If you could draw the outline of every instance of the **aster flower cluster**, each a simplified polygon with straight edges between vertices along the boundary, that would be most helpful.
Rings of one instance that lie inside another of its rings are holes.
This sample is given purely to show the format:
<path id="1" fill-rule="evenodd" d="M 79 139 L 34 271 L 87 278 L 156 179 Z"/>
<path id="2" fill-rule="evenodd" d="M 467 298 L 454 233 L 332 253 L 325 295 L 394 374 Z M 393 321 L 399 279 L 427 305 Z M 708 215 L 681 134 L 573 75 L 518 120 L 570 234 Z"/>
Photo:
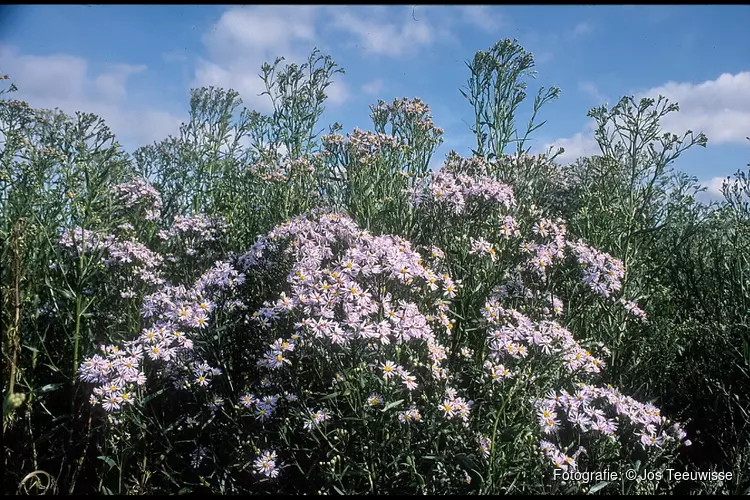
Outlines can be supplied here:
<path id="1" fill-rule="evenodd" d="M 604 252 L 601 252 L 587 245 L 581 241 L 575 242 L 568 241 L 567 245 L 583 268 L 583 280 L 589 287 L 594 292 L 604 297 L 609 297 L 614 293 L 621 289 L 621 280 L 624 276 L 624 265 L 621 261 Z"/>
<path id="2" fill-rule="evenodd" d="M 571 332 L 553 321 L 544 320 L 540 322 L 534 322 L 523 314 L 513 309 L 506 309 L 500 304 L 499 295 L 489 296 L 481 313 L 489 325 L 488 338 L 489 351 L 485 366 L 494 381 L 501 382 L 504 378 L 515 376 L 514 372 L 500 362 L 517 364 L 517 362 L 529 356 L 533 351 L 547 357 L 558 357 L 569 373 L 599 373 L 604 364 L 602 360 L 580 345 L 574 338 Z M 608 350 L 601 349 L 606 354 Z"/>
<path id="3" fill-rule="evenodd" d="M 86 382 L 100 383 L 107 387 L 113 384 L 121 387 L 132 382 L 143 385 L 147 379 L 140 366 L 144 356 L 153 362 L 163 363 L 163 376 L 179 389 L 208 387 L 212 378 L 222 374 L 221 370 L 210 366 L 194 351 L 193 333 L 208 327 L 214 310 L 221 305 L 226 309 L 231 305 L 230 301 L 222 300 L 221 292 L 235 289 L 244 279 L 244 275 L 235 270 L 226 262 L 217 262 L 214 267 L 202 275 L 193 287 L 188 289 L 183 286 L 167 286 L 157 292 L 145 297 L 141 312 L 141 316 L 147 324 L 137 339 L 125 343 L 127 347 L 125 351 L 116 346 L 107 347 L 108 358 L 94 357 L 84 360 L 79 371 L 79 377 Z M 106 405 L 98 399 L 92 399 L 93 404 L 102 404 L 107 411 L 120 410 L 120 402 Z M 116 353 L 128 352 L 128 357 Z M 118 361 L 118 356 L 123 356 L 123 361 Z M 126 363 L 122 369 L 119 363 Z"/>
<path id="4" fill-rule="evenodd" d="M 564 429 L 570 429 L 584 435 L 601 436 L 613 442 L 618 442 L 619 436 L 633 435 L 643 448 L 661 447 L 668 443 L 679 443 L 687 436 L 678 423 L 665 429 L 666 421 L 658 409 L 652 405 L 639 402 L 611 387 L 597 387 L 581 383 L 573 394 L 564 391 L 551 391 L 546 398 L 533 402 L 536 408 L 540 430 L 546 436 L 560 436 Z M 489 325 L 489 353 L 484 365 L 493 381 L 500 382 L 517 374 L 499 361 L 516 366 L 533 352 L 559 359 L 573 377 L 601 372 L 604 362 L 578 343 L 569 331 L 552 321 L 534 322 L 516 310 L 503 308 L 499 303 L 500 295 L 493 295 L 487 301 L 482 312 Z M 547 440 L 541 440 L 541 450 L 554 466 L 563 470 L 575 470 L 577 466 L 576 458 L 585 450 L 580 448 L 570 457 L 558 447 Z M 600 343 L 599 350 L 606 356 L 610 352 Z"/>
<path id="5" fill-rule="evenodd" d="M 144 385 L 146 381 L 146 376 L 142 370 L 143 348 L 135 342 L 129 342 L 124 349 L 114 345 L 100 346 L 103 355 L 95 354 L 81 363 L 79 370 L 79 378 L 86 382 L 97 384 L 89 400 L 92 405 L 102 405 L 106 411 L 115 411 L 134 403 L 136 387 Z"/>
<path id="6" fill-rule="evenodd" d="M 161 214 L 162 202 L 160 193 L 147 181 L 142 178 L 135 178 L 131 182 L 114 186 L 112 190 L 119 198 L 126 208 L 141 207 L 145 209 L 144 219 L 151 221 L 159 220 Z"/>
<path id="7" fill-rule="evenodd" d="M 442 325 L 449 333 L 452 322 L 447 318 L 448 304 L 446 300 L 455 296 L 458 287 L 447 274 L 436 272 L 424 266 L 420 254 L 413 250 L 409 242 L 394 236 L 374 237 L 358 229 L 348 217 L 328 214 L 322 216 L 316 221 L 300 217 L 278 227 L 256 243 L 251 251 L 238 259 L 248 266 L 260 266 L 266 251 L 277 246 L 282 239 L 293 239 L 286 249 L 295 259 L 287 277 L 291 290 L 291 295 L 281 294 L 275 304 L 267 303 L 253 315 L 261 325 L 268 326 L 280 316 L 294 311 L 303 317 L 294 325 L 299 338 L 326 339 L 331 345 L 346 346 L 352 341 L 363 340 L 373 349 L 393 343 L 421 340 L 428 345 L 433 373 L 440 373 L 442 360 L 446 357 L 444 348 L 437 343 L 432 324 Z M 423 315 L 416 304 L 405 299 L 395 301 L 391 291 L 372 286 L 378 279 L 381 284 L 390 282 L 405 295 L 409 292 L 422 295 L 441 294 L 434 302 L 434 314 Z M 274 369 L 288 364 L 287 357 L 298 343 L 295 339 L 276 339 L 260 364 Z M 340 255 L 334 255 L 333 246 L 345 244 Z M 374 319 L 378 314 L 385 318 L 379 321 Z"/>
<path id="8" fill-rule="evenodd" d="M 264 421 L 272 417 L 276 411 L 278 406 L 282 402 L 293 403 L 299 400 L 299 397 L 295 394 L 284 391 L 285 392 L 260 397 L 256 397 L 254 394 L 248 393 L 240 398 L 240 404 L 244 407 L 255 411 L 255 417 L 257 420 Z M 261 380 L 261 386 L 268 388 L 271 384 L 269 379 L 265 378 Z"/>
<path id="9" fill-rule="evenodd" d="M 430 146 L 437 144 L 444 133 L 443 129 L 435 125 L 430 112 L 430 106 L 418 98 L 411 99 L 401 98 L 388 103 L 380 99 L 376 105 L 370 106 L 371 116 L 376 126 L 381 127 L 390 122 L 395 132 L 404 131 L 413 126 L 419 132 L 420 143 Z"/>
<path id="10" fill-rule="evenodd" d="M 252 394 L 247 394 L 239 400 L 244 407 L 253 411 L 256 420 L 263 422 L 270 420 L 276 412 L 278 404 L 281 399 L 281 395 L 270 395 L 259 398 L 256 397 Z"/>
<path id="11" fill-rule="evenodd" d="M 284 182 L 301 175 L 310 175 L 316 172 L 315 157 L 285 158 L 279 161 L 273 161 L 265 159 L 255 162 L 248 167 L 248 172 L 267 182 L 275 183 Z"/>
<path id="12" fill-rule="evenodd" d="M 370 163 L 380 154 L 397 151 L 403 144 L 396 136 L 380 133 L 365 131 L 355 127 L 352 132 L 345 136 L 336 133 L 322 136 L 321 141 L 325 148 L 326 156 L 336 156 L 347 165 L 351 166 L 352 161 L 359 163 Z"/>
<path id="13" fill-rule="evenodd" d="M 569 456 L 554 444 L 544 440 L 540 440 L 539 449 L 554 465 L 557 468 L 564 471 L 576 471 L 578 466 L 577 462 L 578 456 L 587 451 L 582 445 L 577 448 L 576 452 Z"/>
<path id="14" fill-rule="evenodd" d="M 82 254 L 86 254 L 105 249 L 109 247 L 115 238 L 113 235 L 103 235 L 99 232 L 88 230 L 80 227 L 76 227 L 68 231 L 63 232 L 58 243 L 62 247 L 68 250 L 76 257 Z"/>
<path id="15" fill-rule="evenodd" d="M 476 178 L 487 177 L 491 176 L 492 165 L 482 156 L 473 156 L 466 158 L 451 150 L 444 161 L 443 170 L 456 174 L 461 174 L 470 176 Z"/>
<path id="16" fill-rule="evenodd" d="M 120 240 L 115 235 L 106 234 L 77 227 L 63 233 L 59 241 L 59 245 L 69 251 L 73 257 L 83 253 L 88 255 L 99 253 L 99 262 L 108 267 L 115 267 L 128 270 L 130 278 L 134 279 L 136 283 L 130 283 L 131 288 L 122 290 L 120 295 L 124 298 L 136 296 L 132 288 L 138 283 L 156 286 L 164 285 L 165 281 L 161 276 L 160 269 L 164 258 L 139 242 L 130 240 Z"/>
<path id="17" fill-rule="evenodd" d="M 474 239 L 473 236 L 470 240 L 471 247 L 468 254 L 479 255 L 488 255 L 494 263 L 497 257 L 497 253 L 493 245 L 489 242 L 483 238 Z"/>
<path id="18" fill-rule="evenodd" d="M 411 406 L 409 409 L 399 412 L 398 417 L 399 421 L 403 424 L 413 423 L 417 423 L 422 421 L 422 417 L 421 413 L 416 406 Z"/>
<path id="19" fill-rule="evenodd" d="M 574 242 L 567 241 L 567 245 L 583 269 L 583 280 L 593 292 L 604 297 L 614 299 L 614 294 L 620 291 L 622 287 L 621 281 L 625 274 L 625 269 L 622 261 L 613 257 L 607 253 L 598 251 L 580 241 Z M 634 302 L 621 297 L 617 302 L 622 305 L 631 314 L 642 321 L 647 322 L 646 313 Z"/>
<path id="20" fill-rule="evenodd" d="M 460 419 L 465 426 L 469 426 L 469 421 L 470 411 L 474 401 L 466 401 L 463 397 L 458 397 L 455 389 L 448 387 L 445 392 L 446 396 L 440 406 L 440 408 L 443 412 L 446 419 L 451 420 L 456 419 Z"/>
<path id="21" fill-rule="evenodd" d="M 199 214 L 191 216 L 176 216 L 169 229 L 170 230 L 163 230 L 159 232 L 159 236 L 164 240 L 168 240 L 172 238 L 177 238 L 185 243 L 187 247 L 186 252 L 187 255 L 195 255 L 203 243 L 209 243 L 217 241 L 226 233 L 228 226 L 222 217 L 209 217 L 203 214 Z"/>
<path id="22" fill-rule="evenodd" d="M 520 244 L 520 251 L 529 257 L 515 269 L 526 270 L 543 279 L 552 265 L 563 262 L 570 253 L 583 268 L 583 280 L 593 292 L 605 297 L 611 297 L 622 289 L 621 281 L 624 276 L 624 267 L 622 262 L 608 254 L 597 250 L 580 241 L 574 242 L 566 240 L 567 228 L 563 220 L 540 217 L 531 228 L 533 238 Z M 412 201 L 416 206 L 428 202 L 434 205 L 446 207 L 458 215 L 467 212 L 467 201 L 471 196 L 493 201 L 509 209 L 515 206 L 515 199 L 511 188 L 489 177 L 490 166 L 484 159 L 477 157 L 466 159 L 451 151 L 446 160 L 444 168 L 429 181 L 417 183 L 412 191 Z M 469 253 L 488 257 L 494 262 L 499 256 L 498 249 L 492 242 L 480 237 L 471 237 Z M 499 228 L 499 233 L 507 239 L 521 237 L 521 232 L 518 223 L 512 215 L 505 214 Z M 645 313 L 633 302 L 620 300 L 635 317 L 645 320 Z M 527 291 L 523 290 L 525 298 L 531 298 Z M 533 159 L 526 158 L 522 161 L 529 161 Z"/>
<path id="23" fill-rule="evenodd" d="M 322 425 L 326 421 L 330 420 L 331 416 L 330 412 L 324 409 L 320 409 L 318 410 L 314 409 L 309 412 L 309 417 L 304 421 L 303 426 L 304 429 L 309 431 L 314 429 L 318 426 Z"/>
<path id="24" fill-rule="evenodd" d="M 279 468 L 276 461 L 278 456 L 276 451 L 264 451 L 253 463 L 253 467 L 256 473 L 273 479 L 279 476 Z"/>
<path id="25" fill-rule="evenodd" d="M 571 394 L 564 390 L 551 392 L 547 397 L 535 402 L 540 428 L 546 436 L 559 436 L 563 429 L 564 421 L 567 428 L 577 431 L 580 435 L 590 435 L 607 439 L 614 443 L 619 441 L 618 432 L 622 437 L 629 435 L 636 439 L 645 450 L 653 447 L 660 448 L 670 443 L 690 446 L 690 441 L 685 439 L 686 434 L 679 423 L 666 426 L 666 420 L 655 406 L 637 401 L 631 397 L 621 394 L 619 390 L 611 387 L 597 387 L 581 383 L 576 391 Z M 577 454 L 569 458 L 555 445 L 548 441 L 541 440 L 541 448 L 557 468 L 574 470 L 577 466 L 575 461 Z"/>
<path id="26" fill-rule="evenodd" d="M 401 380 L 407 390 L 412 391 L 416 389 L 418 385 L 414 376 L 402 366 L 396 364 L 392 361 L 387 361 L 382 365 L 383 377 L 385 381 L 389 381 L 398 376 Z"/>
<path id="27" fill-rule="evenodd" d="M 530 256 L 524 265 L 526 269 L 531 271 L 541 278 L 545 277 L 547 269 L 556 262 L 559 262 L 565 259 L 566 241 L 565 236 L 567 230 L 565 224 L 560 220 L 554 222 L 546 218 L 542 218 L 533 225 L 532 232 L 542 243 L 531 242 L 527 241 L 521 244 L 521 252 Z"/>
<path id="28" fill-rule="evenodd" d="M 512 189 L 507 185 L 486 176 L 476 177 L 461 173 L 455 174 L 443 168 L 438 174 L 431 173 L 431 178 L 415 184 L 411 192 L 412 203 L 416 206 L 428 201 L 442 205 L 448 208 L 457 215 L 465 213 L 469 202 L 480 199 L 487 201 L 491 201 L 508 209 L 512 208 L 516 203 Z"/>
<path id="29" fill-rule="evenodd" d="M 625 309 L 629 312 L 634 316 L 640 319 L 645 323 L 648 322 L 646 313 L 638 306 L 635 302 L 623 299 L 620 299 L 620 303 L 624 305 Z"/>
<path id="30" fill-rule="evenodd" d="M 163 285 L 165 281 L 160 274 L 160 270 L 163 260 L 162 256 L 152 251 L 141 243 L 134 241 L 122 241 L 114 240 L 107 248 L 109 256 L 102 261 L 106 266 L 115 266 L 119 267 L 130 266 L 134 277 L 141 282 L 150 285 L 158 286 Z"/>
<path id="31" fill-rule="evenodd" d="M 257 240 L 250 251 L 237 259 L 244 269 L 267 268 L 269 260 L 277 265 L 291 256 L 291 267 L 287 275 L 289 293 L 281 292 L 275 301 L 267 301 L 252 316 L 259 326 L 270 329 L 280 317 L 292 315 L 295 320 L 294 331 L 288 338 L 277 337 L 257 362 L 258 366 L 273 371 L 294 369 L 295 354 L 301 349 L 347 349 L 354 343 L 363 344 L 380 362 L 376 362 L 386 383 L 395 382 L 409 392 L 419 388 L 421 374 L 386 358 L 395 345 L 415 342 L 427 347 L 428 366 L 434 380 L 449 380 L 449 375 L 442 365 L 447 358 L 447 352 L 437 339 L 435 328 L 442 327 L 445 335 L 450 335 L 454 321 L 448 318 L 449 302 L 457 293 L 457 285 L 447 274 L 426 266 L 421 255 L 404 239 L 388 235 L 375 237 L 360 229 L 347 217 L 335 214 L 324 214 L 317 216 L 301 216 L 281 225 Z M 468 422 L 471 404 L 451 391 L 445 403 L 451 406 L 446 418 Z M 416 407 L 400 413 L 398 417 L 401 422 L 421 421 L 421 414 Z M 426 250 L 430 262 L 439 265 L 444 254 L 438 247 L 431 247 Z M 424 315 L 417 304 L 407 298 L 416 296 L 426 298 L 433 310 Z M 370 406 L 383 405 L 383 397 L 373 392 L 368 400 Z M 320 411 L 305 421 L 308 429 L 323 416 L 327 413 Z"/>

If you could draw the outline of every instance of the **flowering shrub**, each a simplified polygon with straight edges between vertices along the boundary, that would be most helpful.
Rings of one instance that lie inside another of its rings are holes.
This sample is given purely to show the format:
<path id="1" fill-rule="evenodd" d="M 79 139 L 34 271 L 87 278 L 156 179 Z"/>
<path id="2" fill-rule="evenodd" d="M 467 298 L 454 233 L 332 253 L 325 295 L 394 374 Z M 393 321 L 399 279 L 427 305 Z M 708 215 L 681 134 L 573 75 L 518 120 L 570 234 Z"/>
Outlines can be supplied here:
<path id="1" fill-rule="evenodd" d="M 468 159 L 451 151 L 438 171 L 429 165 L 443 134 L 420 99 L 396 99 L 371 106 L 372 132 L 356 128 L 344 136 L 337 124 L 318 140 L 315 129 L 336 64 L 315 52 L 303 66 L 264 65 L 262 72 L 274 109 L 270 115 L 242 110 L 237 92 L 202 88 L 191 93 L 191 118 L 176 137 L 136 151 L 133 162 L 110 147 L 54 149 L 73 142 L 72 131 L 92 126 L 100 138 L 113 138 L 90 117 L 79 116 L 76 124 L 3 100 L 0 119 L 13 159 L 2 172 L 3 276 L 3 314 L 10 375 L 5 407 L 8 444 L 13 486 L 21 490 L 115 493 L 292 493 L 439 494 L 672 492 L 677 488 L 665 480 L 591 483 L 558 478 L 564 472 L 679 469 L 709 448 L 694 422 L 702 417 L 677 405 L 659 370 L 698 376 L 673 359 L 682 351 L 660 333 L 682 327 L 694 360 L 716 353 L 688 342 L 698 313 L 683 296 L 691 321 L 658 309 L 683 293 L 665 274 L 646 280 L 665 248 L 647 245 L 641 234 L 687 242 L 687 232 L 664 236 L 643 221 L 689 217 L 691 208 L 671 200 L 664 212 L 642 217 L 633 200 L 663 199 L 633 177 L 634 198 L 613 196 L 627 181 L 621 172 L 611 186 L 587 180 L 591 170 L 614 172 L 624 149 L 604 144 L 605 158 L 562 169 L 550 154 L 531 155 L 523 146 L 542 105 L 558 96 L 557 88 L 539 91 L 527 133 L 520 138 L 511 115 L 526 95 L 520 78 L 533 66 L 533 57 L 508 39 L 473 58 L 466 97 L 475 109 L 477 148 Z M 746 218 L 737 188 L 721 216 L 742 228 Z M 729 224 L 716 240 L 723 252 L 747 243 Z M 614 206 L 609 215 L 593 218 L 595 189 Z M 729 491 L 737 483 L 689 485 L 699 492 Z M 699 298 L 729 318 L 706 286 Z M 624 103 L 610 113 L 596 112 L 602 124 L 628 107 Z M 738 362 L 727 371 L 741 381 L 746 368 Z M 734 450 L 732 468 L 743 470 L 743 452 Z M 684 256 L 698 268 L 705 263 L 700 252 Z M 68 464 L 57 480 L 44 470 Z M 731 399 L 727 419 L 744 410 Z M 506 95 L 508 107 L 487 104 Z M 665 136 L 664 148 L 682 149 Z M 49 140 L 53 127 L 65 141 Z M 519 146 L 513 155 L 503 151 L 513 142 Z M 694 287 L 696 271 L 683 281 Z M 732 290 L 744 290 L 731 275 Z M 43 451 L 41 441 L 61 454 Z M 47 172 L 50 182 L 31 174 Z M 745 428 L 727 427 L 741 437 Z"/>
<path id="2" fill-rule="evenodd" d="M 462 489 L 483 471 L 480 464 L 487 459 L 492 473 L 498 421 L 504 412 L 495 410 L 495 427 L 490 429 L 472 413 L 477 402 L 459 393 L 460 387 L 475 395 L 481 408 L 490 408 L 522 387 L 525 394 L 547 394 L 538 400 L 516 400 L 516 405 L 534 405 L 539 422 L 540 447 L 554 467 L 575 471 L 581 452 L 593 457 L 623 456 L 612 449 L 615 445 L 665 449 L 686 436 L 677 424 L 662 431 L 663 420 L 657 409 L 621 395 L 618 391 L 575 382 L 601 372 L 605 363 L 576 341 L 571 332 L 550 319 L 536 322 L 520 312 L 500 305 L 510 295 L 527 299 L 536 295 L 521 283 L 508 282 L 489 297 L 480 314 L 488 336 L 477 351 L 452 342 L 456 320 L 451 318 L 450 304 L 461 292 L 446 270 L 446 254 L 434 245 L 418 253 L 407 240 L 393 235 L 373 236 L 345 215 L 320 213 L 297 217 L 258 238 L 250 250 L 236 258 L 236 264 L 218 261 L 189 288 L 174 285 L 144 297 L 141 316 L 145 326 L 139 337 L 120 346 L 110 345 L 81 364 L 80 379 L 95 384 L 90 402 L 110 413 L 124 411 L 148 395 L 144 362 L 149 364 L 159 384 L 167 383 L 176 390 L 203 391 L 204 412 L 216 414 L 230 397 L 237 411 L 235 418 L 253 420 L 267 449 L 253 458 L 253 470 L 262 477 L 275 480 L 285 471 L 302 470 L 307 481 L 326 479 L 320 485 L 341 483 L 353 491 L 387 491 L 394 487 L 432 491 L 448 487 Z M 248 316 L 254 326 L 248 354 L 256 362 L 244 365 L 244 390 L 227 380 L 232 390 L 210 393 L 225 371 L 204 361 L 217 346 L 206 333 L 223 327 L 218 313 L 244 311 L 243 290 L 248 275 L 258 275 L 265 289 L 279 293 Z M 610 260 L 581 243 L 566 245 L 564 225 L 543 218 L 532 226 L 532 234 L 551 241 L 546 244 L 526 243 L 517 254 L 527 260 L 515 269 L 539 280 L 553 261 L 563 259 L 568 249 L 591 270 L 582 279 L 591 287 L 593 273 L 605 274 L 612 289 L 617 289 L 617 273 L 600 273 Z M 463 175 L 453 194 L 510 208 L 516 205 L 510 187 Z M 370 453 L 408 453 L 412 471 L 372 461 L 355 449 L 376 448 Z M 446 204 L 442 189 L 451 173 L 436 176 L 440 184 L 419 199 L 455 214 L 457 204 Z M 321 470 L 308 457 L 285 449 L 294 435 L 294 442 L 333 462 Z M 438 442 L 429 461 L 422 449 L 392 449 L 401 438 L 418 443 Z M 473 239 L 468 253 L 497 259 L 493 245 L 483 238 Z M 571 439 L 578 442 L 590 435 L 610 438 L 605 444 L 596 442 L 569 455 L 563 450 Z M 510 215 L 504 216 L 502 238 L 517 238 L 522 234 Z M 178 219 L 170 234 L 184 233 L 207 219 Z M 559 316 L 564 305 L 553 296 L 548 306 Z M 194 462 L 201 462 L 211 447 L 196 448 Z M 105 246 L 92 236 L 90 248 L 113 248 L 112 237 Z M 483 374 L 472 369 L 479 351 Z M 382 485 L 376 477 L 405 477 Z M 450 458 L 449 449 L 472 465 Z M 508 408 L 510 414 L 524 414 L 525 408 Z M 560 385 L 577 388 L 571 393 L 556 389 Z M 330 442 L 331 434 L 349 453 Z M 279 290 L 279 272 L 287 278 Z M 370 475 L 367 483 L 361 483 L 360 474 Z M 69 237 L 60 243 L 71 247 Z"/>

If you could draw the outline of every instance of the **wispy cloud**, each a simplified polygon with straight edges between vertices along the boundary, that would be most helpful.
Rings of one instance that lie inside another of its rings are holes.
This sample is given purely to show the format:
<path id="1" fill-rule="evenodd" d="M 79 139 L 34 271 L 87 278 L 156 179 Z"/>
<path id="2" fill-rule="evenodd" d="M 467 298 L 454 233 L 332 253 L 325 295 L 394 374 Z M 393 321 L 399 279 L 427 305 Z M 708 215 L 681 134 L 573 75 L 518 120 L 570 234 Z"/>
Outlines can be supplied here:
<path id="1" fill-rule="evenodd" d="M 325 91 L 328 99 L 327 102 L 335 106 L 340 106 L 349 100 L 351 93 L 347 84 L 339 79 L 334 81 Z"/>
<path id="2" fill-rule="evenodd" d="M 572 30 L 572 35 L 575 37 L 580 37 L 592 33 L 593 29 L 593 25 L 588 22 L 578 22 Z"/>
<path id="3" fill-rule="evenodd" d="M 385 87 L 385 83 L 382 78 L 378 78 L 362 85 L 362 92 L 368 95 L 378 97 L 383 91 Z"/>
<path id="4" fill-rule="evenodd" d="M 460 17 L 463 22 L 478 28 L 483 31 L 488 32 L 492 32 L 507 25 L 507 19 L 498 11 L 497 7 L 484 5 L 468 5 L 459 7 Z"/>
<path id="5" fill-rule="evenodd" d="M 14 47 L 0 47 L 0 65 L 19 89 L 17 98 L 27 100 L 33 107 L 50 109 L 58 108 L 69 114 L 79 111 L 94 113 L 105 119 L 108 125 L 117 135 L 122 144 L 134 147 L 161 139 L 177 131 L 182 121 L 180 117 L 167 112 L 128 101 L 128 84 L 131 77 L 146 71 L 147 67 L 143 65 L 110 64 L 105 71 L 91 76 L 88 61 L 82 58 L 64 54 L 38 56 L 20 53 Z"/>
<path id="6" fill-rule="evenodd" d="M 701 185 L 707 189 L 698 195 L 697 199 L 706 203 L 713 201 L 720 201 L 724 200 L 723 189 L 724 185 L 729 185 L 730 189 L 736 186 L 740 188 L 740 192 L 743 192 L 747 185 L 743 184 L 741 180 L 735 177 L 715 177 L 701 182 Z"/>
<path id="7" fill-rule="evenodd" d="M 725 73 L 714 80 L 697 83 L 685 83 L 669 82 L 664 85 L 646 90 L 639 95 L 655 97 L 662 95 L 679 104 L 681 111 L 668 115 L 663 121 L 663 125 L 666 130 L 677 133 L 690 129 L 697 133 L 701 131 L 708 136 L 709 144 L 733 143 L 747 145 L 746 137 L 750 134 L 750 70 L 734 74 Z"/>
<path id="8" fill-rule="evenodd" d="M 709 180 L 701 182 L 706 188 L 706 192 L 711 198 L 716 199 L 721 199 L 723 196 L 722 190 L 725 183 L 730 182 L 727 177 L 715 177 Z"/>
<path id="9" fill-rule="evenodd" d="M 359 8 L 331 8 L 329 11 L 332 27 L 354 37 L 356 46 L 362 49 L 366 53 L 396 58 L 401 58 L 416 54 L 421 48 L 431 45 L 437 41 L 434 27 L 429 14 L 430 10 L 421 8 L 417 14 L 411 6 L 400 10 L 394 22 L 392 16 L 389 21 L 378 11 L 365 11 Z"/>
<path id="10" fill-rule="evenodd" d="M 733 74 L 723 74 L 715 79 L 696 84 L 671 82 L 639 93 L 636 97 L 656 97 L 663 95 L 680 106 L 679 112 L 671 113 L 665 116 L 661 122 L 662 129 L 680 135 L 689 129 L 695 133 L 704 132 L 708 137 L 709 145 L 732 143 L 746 145 L 750 143 L 745 139 L 750 131 L 750 71 Z M 558 139 L 547 145 L 563 146 L 566 150 L 565 154 L 560 156 L 561 161 L 571 161 L 580 156 L 597 154 L 599 150 L 593 135 L 593 122 L 589 122 L 588 129 L 577 133 L 570 137 Z M 583 82 L 580 86 L 581 90 L 597 96 L 598 90 L 595 85 Z"/>
<path id="11" fill-rule="evenodd" d="M 610 99 L 608 97 L 601 93 L 597 85 L 591 82 L 579 82 L 579 90 L 592 97 L 597 104 L 598 105 L 607 103 Z"/>
<path id="12" fill-rule="evenodd" d="M 273 62 L 278 56 L 284 56 L 288 62 L 300 63 L 306 60 L 313 45 L 319 41 L 316 29 L 316 21 L 322 7 L 316 6 L 255 6 L 251 7 L 233 7 L 224 12 L 219 19 L 202 37 L 208 57 L 198 59 L 192 87 L 211 86 L 234 89 L 239 92 L 246 106 L 264 112 L 273 108 L 267 96 L 259 96 L 266 89 L 259 75 L 262 63 Z M 346 95 L 339 86 L 339 91 L 329 88 L 329 95 L 342 97 Z"/>
<path id="13" fill-rule="evenodd" d="M 593 135 L 593 131 L 587 131 L 585 132 L 579 132 L 570 137 L 558 139 L 550 143 L 545 144 L 541 151 L 546 151 L 550 148 L 556 149 L 560 147 L 564 148 L 565 152 L 556 159 L 562 163 L 570 163 L 581 157 L 586 157 L 600 154 L 600 150 L 598 144 Z"/>

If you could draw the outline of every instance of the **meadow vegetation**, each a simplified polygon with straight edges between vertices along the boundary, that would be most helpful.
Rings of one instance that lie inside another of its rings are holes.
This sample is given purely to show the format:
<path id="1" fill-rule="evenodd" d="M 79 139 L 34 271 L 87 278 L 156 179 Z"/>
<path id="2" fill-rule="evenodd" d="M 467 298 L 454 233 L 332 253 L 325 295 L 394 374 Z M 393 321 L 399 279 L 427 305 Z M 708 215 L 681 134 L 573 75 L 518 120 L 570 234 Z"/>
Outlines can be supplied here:
<path id="1" fill-rule="evenodd" d="M 696 200 L 700 183 L 675 169 L 677 159 L 691 148 L 707 146 L 704 134 L 661 129 L 662 117 L 680 110 L 665 98 L 623 98 L 615 105 L 592 108 L 600 154 L 563 165 L 556 151 L 531 155 L 530 138 L 545 123 L 539 119 L 561 94 L 559 88 L 542 88 L 527 102 L 535 59 L 514 40 L 503 40 L 467 61 L 467 86 L 460 91 L 471 110 L 476 143 L 469 158 L 450 151 L 439 170 L 429 168 L 445 132 L 432 121 L 429 105 L 417 98 L 372 104 L 370 130 L 321 127 L 327 88 L 343 70 L 316 49 L 304 65 L 288 64 L 281 58 L 261 69 L 273 112 L 245 110 L 236 91 L 205 87 L 191 91 L 190 118 L 176 135 L 126 154 L 104 122 L 96 115 L 36 109 L 15 98 L 9 80 L 0 103 L 0 247 L 3 378 L 4 491 L 11 493 L 292 493 L 323 494 L 598 493 L 750 493 L 750 170 L 741 170 L 725 184 L 723 200 L 705 204 Z M 558 472 L 625 472 L 628 468 L 657 475 L 647 480 L 561 480 Z M 731 479 L 710 476 L 670 481 L 666 470 L 732 472 Z M 526 125 L 517 118 L 522 108 L 532 118 Z"/>

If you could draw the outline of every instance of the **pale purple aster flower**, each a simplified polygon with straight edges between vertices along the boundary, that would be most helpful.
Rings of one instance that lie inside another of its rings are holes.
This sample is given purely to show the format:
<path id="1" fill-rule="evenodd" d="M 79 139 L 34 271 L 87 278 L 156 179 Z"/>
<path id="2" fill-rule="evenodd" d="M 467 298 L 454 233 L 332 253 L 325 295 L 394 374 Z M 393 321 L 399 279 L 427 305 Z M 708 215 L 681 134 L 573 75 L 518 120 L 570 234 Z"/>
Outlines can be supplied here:
<path id="1" fill-rule="evenodd" d="M 276 478 L 280 472 L 276 463 L 277 455 L 277 451 L 265 451 L 262 455 L 256 458 L 253 464 L 256 473 L 265 475 L 267 477 L 272 478 Z"/>

